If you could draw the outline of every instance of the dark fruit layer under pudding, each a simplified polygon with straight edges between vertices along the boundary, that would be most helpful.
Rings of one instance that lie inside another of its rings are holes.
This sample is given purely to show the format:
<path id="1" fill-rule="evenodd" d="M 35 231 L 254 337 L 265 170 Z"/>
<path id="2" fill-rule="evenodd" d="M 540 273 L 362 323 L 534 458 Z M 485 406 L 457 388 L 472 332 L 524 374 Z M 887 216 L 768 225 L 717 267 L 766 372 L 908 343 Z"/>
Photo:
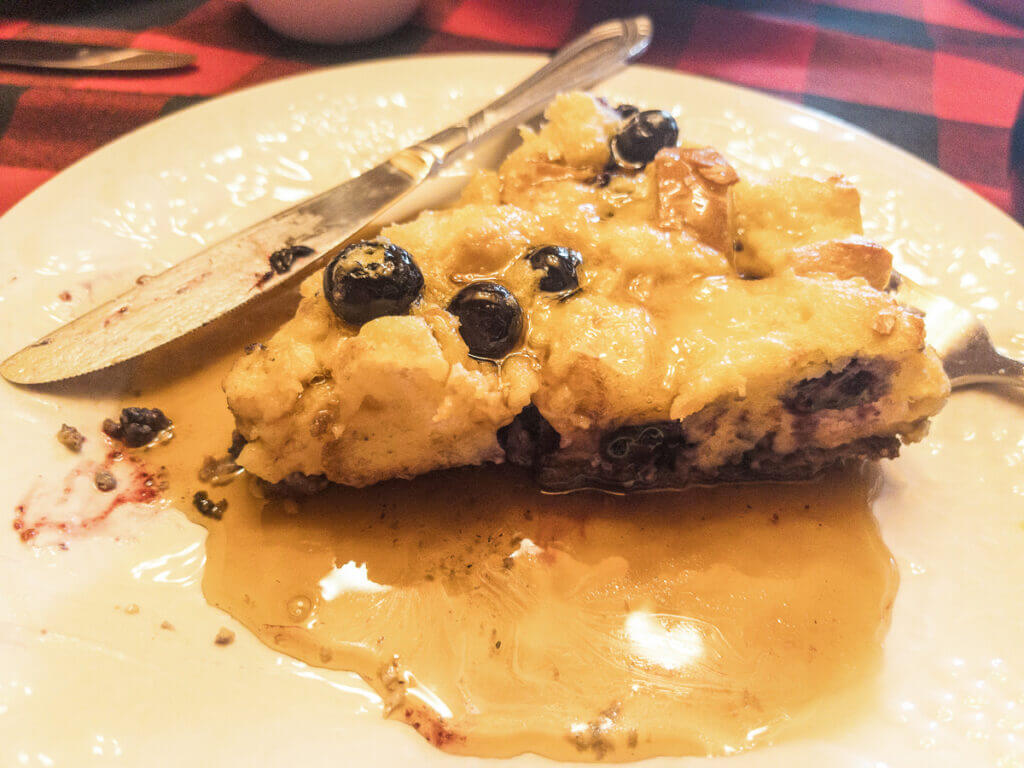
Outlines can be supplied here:
<path id="1" fill-rule="evenodd" d="M 269 342 L 239 359 L 224 385 L 245 444 L 238 462 L 268 482 L 314 489 L 326 482 L 360 486 L 448 467 L 506 461 L 532 469 L 539 485 L 552 491 L 589 487 L 624 490 L 768 479 L 802 479 L 843 461 L 896 457 L 901 443 L 919 440 L 950 391 L 939 360 L 925 342 L 923 321 L 887 295 L 892 257 L 885 249 L 862 238 L 859 195 L 843 177 L 744 179 L 713 147 L 677 146 L 678 129 L 670 114 L 608 104 L 579 92 L 553 101 L 540 132 L 523 131 L 523 144 L 494 172 L 479 172 L 456 205 L 386 229 L 375 239 L 347 247 L 304 283 L 298 312 Z"/>

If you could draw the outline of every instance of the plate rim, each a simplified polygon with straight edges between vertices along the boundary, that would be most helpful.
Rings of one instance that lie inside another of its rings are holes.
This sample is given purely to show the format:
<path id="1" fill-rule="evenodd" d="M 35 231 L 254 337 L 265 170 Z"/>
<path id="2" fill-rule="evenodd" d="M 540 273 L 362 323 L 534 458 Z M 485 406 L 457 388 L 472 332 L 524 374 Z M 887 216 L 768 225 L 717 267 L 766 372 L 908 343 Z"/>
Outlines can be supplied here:
<path id="1" fill-rule="evenodd" d="M 945 176 L 949 176 L 931 164 L 896 146 L 855 126 L 850 125 L 839 119 L 825 113 L 766 94 L 754 91 L 755 98 L 750 99 L 749 94 L 753 89 L 722 82 L 713 79 L 658 67 L 645 66 L 631 68 L 625 72 L 635 69 L 639 70 L 642 77 L 645 72 L 655 72 L 659 78 L 665 75 L 678 76 L 671 80 L 678 84 L 678 90 L 672 98 L 673 103 L 688 103 L 677 97 L 686 93 L 692 85 L 712 87 L 727 96 L 732 93 L 738 94 L 737 98 L 749 99 L 744 106 L 751 106 L 755 109 L 762 105 L 768 105 L 779 111 L 776 119 L 781 123 L 786 122 L 787 116 L 798 115 L 813 115 L 814 119 L 821 120 L 825 128 L 822 132 L 826 141 L 840 147 L 847 143 L 854 144 L 866 143 L 869 148 L 881 145 L 896 150 L 903 155 L 909 155 L 917 164 L 907 163 L 905 167 L 909 170 L 911 177 L 905 188 L 910 192 L 918 184 L 929 179 L 936 184 L 942 183 L 935 180 L 935 172 Z M 520 60 L 534 58 L 541 61 L 542 57 L 538 54 L 514 54 L 492 53 L 483 54 L 465 53 L 456 54 L 420 54 L 381 60 L 375 60 L 339 65 L 253 85 L 221 96 L 209 99 L 152 121 L 96 149 L 55 175 L 25 198 L 32 198 L 38 192 L 45 189 L 41 196 L 52 193 L 53 187 L 46 187 L 52 182 L 81 184 L 82 180 L 77 174 L 83 173 L 83 169 L 77 166 L 84 166 L 87 174 L 91 167 L 88 163 L 97 161 L 94 156 L 110 150 L 111 154 L 102 157 L 111 157 L 123 145 L 118 142 L 136 142 L 136 133 L 144 136 L 142 144 L 152 144 L 152 139 L 144 132 L 149 129 L 164 130 L 163 121 L 175 119 L 195 119 L 196 112 L 201 112 L 203 107 L 224 108 L 218 101 L 237 95 L 244 94 L 264 88 L 268 89 L 304 77 L 308 78 L 323 77 L 338 74 L 333 70 L 362 70 L 368 67 L 379 67 L 386 72 L 392 64 L 402 64 L 409 66 L 409 60 L 452 60 L 476 57 L 489 62 L 489 66 L 495 66 L 497 62 L 508 61 L 514 58 Z M 1024 230 L 1018 226 L 1007 227 L 996 217 L 983 218 L 989 215 L 983 213 L 983 208 L 967 208 L 970 204 L 970 197 L 963 193 L 971 193 L 1002 214 L 1002 211 L 969 188 L 950 177 L 956 184 L 952 188 L 947 185 L 942 188 L 954 193 L 946 198 L 954 207 L 958 201 L 964 204 L 969 216 L 973 210 L 976 220 L 984 222 L 986 226 L 978 228 L 978 235 L 984 234 L 985 230 L 999 233 L 1006 238 L 1008 257 L 1011 253 L 1014 262 L 1024 267 L 1024 261 L 1016 249 L 1010 250 L 1014 244 L 1024 244 Z M 31 210 L 26 209 L 27 216 L 19 211 L 19 215 L 13 218 L 8 229 L 21 235 L 27 225 L 38 225 L 41 206 L 33 202 Z M 0 218 L 0 240 L 5 232 L 4 225 L 5 216 Z M 900 555 L 891 541 L 887 540 L 887 544 L 895 556 Z M 832 130 L 846 132 L 850 136 L 828 135 Z M 692 111 L 698 118 L 702 113 L 699 103 Z M 874 512 L 877 524 L 882 525 L 877 506 Z M 628 86 L 617 87 L 612 80 L 614 88 L 628 93 Z M 64 178 L 72 168 L 75 174 L 71 179 Z M 534 755 L 525 755 L 515 760 L 535 758 Z M 797 765 L 805 764 L 797 758 L 792 764 Z M 784 760 L 785 752 L 779 752 L 779 760 Z M 686 759 L 680 759 L 679 764 L 690 764 Z M 464 761 L 473 761 L 477 758 L 458 758 Z M 13 207 L 11 211 L 17 210 L 24 201 Z M 755 754 L 766 754 L 766 751 L 757 750 Z M 978 243 L 980 238 L 974 237 L 971 242 Z M 675 758 L 666 759 L 675 765 Z M 901 157 L 900 162 L 906 163 L 906 157 Z M 777 745 L 770 750 L 777 750 L 781 745 Z M 265 648 L 260 645 L 261 653 L 265 652 Z M 895 160 L 898 155 L 888 155 Z M 971 253 L 972 258 L 976 258 L 977 253 Z M 187 137 L 181 137 L 181 141 L 187 141 Z M 65 193 L 56 192 L 63 197 Z M 761 101 L 757 96 L 765 97 Z M 183 258 L 187 258 L 189 254 L 184 254 Z M 418 751 L 416 756 L 423 756 Z M 772 758 L 765 758 L 770 763 Z M 484 765 L 485 761 L 481 760 L 480 764 Z M 391 77 L 389 73 L 383 77 Z M 885 165 L 883 161 L 877 165 Z M 1012 218 L 1007 217 L 1015 225 Z M 852 173 L 855 166 L 851 166 Z M 492 83 L 495 87 L 499 84 Z M 15 389 L 9 386 L 9 390 Z"/>
<path id="2" fill-rule="evenodd" d="M 80 172 L 80 166 L 94 160 L 97 155 L 117 149 L 124 141 L 133 141 L 153 130 L 161 130 L 186 115 L 192 119 L 204 109 L 217 109 L 222 101 L 261 90 L 275 88 L 291 81 L 329 76 L 339 72 L 408 63 L 418 60 L 470 59 L 475 58 L 532 60 L 541 65 L 550 58 L 544 54 L 519 52 L 453 52 L 449 53 L 419 53 L 344 63 L 297 73 L 253 84 L 211 97 L 145 123 L 92 150 L 60 170 L 26 195 L 0 216 L 0 233 L 8 225 L 8 221 L 21 215 L 21 208 L 68 172 Z M 854 132 L 858 139 L 878 143 L 890 151 L 895 151 L 920 170 L 937 174 L 955 185 L 958 190 L 981 203 L 1018 231 L 1015 233 L 1024 238 L 1024 225 L 948 172 L 905 149 L 852 123 L 813 107 L 795 103 L 752 87 L 693 73 L 650 64 L 636 63 L 584 90 L 597 89 L 609 81 L 630 70 L 646 70 L 723 89 L 736 91 L 789 113 L 806 113 L 836 128 Z"/>

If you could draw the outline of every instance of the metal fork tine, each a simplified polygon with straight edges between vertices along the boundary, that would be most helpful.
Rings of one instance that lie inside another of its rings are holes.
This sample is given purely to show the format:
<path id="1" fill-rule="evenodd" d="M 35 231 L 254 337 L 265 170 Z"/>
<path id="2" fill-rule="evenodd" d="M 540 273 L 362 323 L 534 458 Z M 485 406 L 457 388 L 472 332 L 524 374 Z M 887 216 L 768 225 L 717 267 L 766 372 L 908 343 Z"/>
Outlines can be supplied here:
<path id="1" fill-rule="evenodd" d="M 985 326 L 969 311 L 944 297 L 933 293 L 896 271 L 890 288 L 901 304 L 923 313 L 928 341 L 942 359 L 944 368 L 954 388 L 976 384 L 1005 384 L 1024 389 L 1024 363 L 997 353 Z"/>

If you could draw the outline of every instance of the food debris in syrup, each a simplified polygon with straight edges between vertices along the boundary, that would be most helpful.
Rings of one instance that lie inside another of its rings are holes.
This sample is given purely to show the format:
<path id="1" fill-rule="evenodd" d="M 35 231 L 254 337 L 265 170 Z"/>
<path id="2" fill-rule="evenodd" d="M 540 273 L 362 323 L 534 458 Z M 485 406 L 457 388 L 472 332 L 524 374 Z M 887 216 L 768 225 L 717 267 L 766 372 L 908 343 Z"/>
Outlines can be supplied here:
<path id="1" fill-rule="evenodd" d="M 57 434 L 57 440 L 71 451 L 76 453 L 80 452 L 86 439 L 76 427 L 62 423 L 61 427 Z"/>

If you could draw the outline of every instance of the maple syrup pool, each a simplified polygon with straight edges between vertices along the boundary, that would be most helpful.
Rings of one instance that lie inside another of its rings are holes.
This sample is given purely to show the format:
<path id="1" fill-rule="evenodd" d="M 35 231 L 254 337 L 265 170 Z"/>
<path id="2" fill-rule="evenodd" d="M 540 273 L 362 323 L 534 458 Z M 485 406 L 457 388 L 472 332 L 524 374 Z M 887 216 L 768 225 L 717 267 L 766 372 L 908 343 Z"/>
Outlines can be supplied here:
<path id="1" fill-rule="evenodd" d="M 213 489 L 196 478 L 204 455 L 224 455 L 233 425 L 219 384 L 244 343 L 200 339 L 154 356 L 134 372 L 137 403 L 160 407 L 174 420 L 174 440 L 147 453 L 146 460 L 165 465 L 171 500 L 208 531 L 203 589 L 207 601 L 237 618 L 270 647 L 315 666 L 356 671 L 380 694 L 389 717 L 406 721 L 434 745 L 456 753 L 498 758 L 530 751 L 556 759 L 622 761 L 658 755 L 719 755 L 791 738 L 840 732 L 873 702 L 873 688 L 898 580 L 896 568 L 871 515 L 871 475 L 844 471 L 807 484 L 756 485 L 624 496 L 587 493 L 553 496 L 537 493 L 527 477 L 509 466 L 455 470 L 361 489 L 335 488 L 303 501 L 261 500 L 246 477 Z M 221 521 L 203 517 L 191 506 L 192 493 L 201 489 L 229 503 Z"/>

